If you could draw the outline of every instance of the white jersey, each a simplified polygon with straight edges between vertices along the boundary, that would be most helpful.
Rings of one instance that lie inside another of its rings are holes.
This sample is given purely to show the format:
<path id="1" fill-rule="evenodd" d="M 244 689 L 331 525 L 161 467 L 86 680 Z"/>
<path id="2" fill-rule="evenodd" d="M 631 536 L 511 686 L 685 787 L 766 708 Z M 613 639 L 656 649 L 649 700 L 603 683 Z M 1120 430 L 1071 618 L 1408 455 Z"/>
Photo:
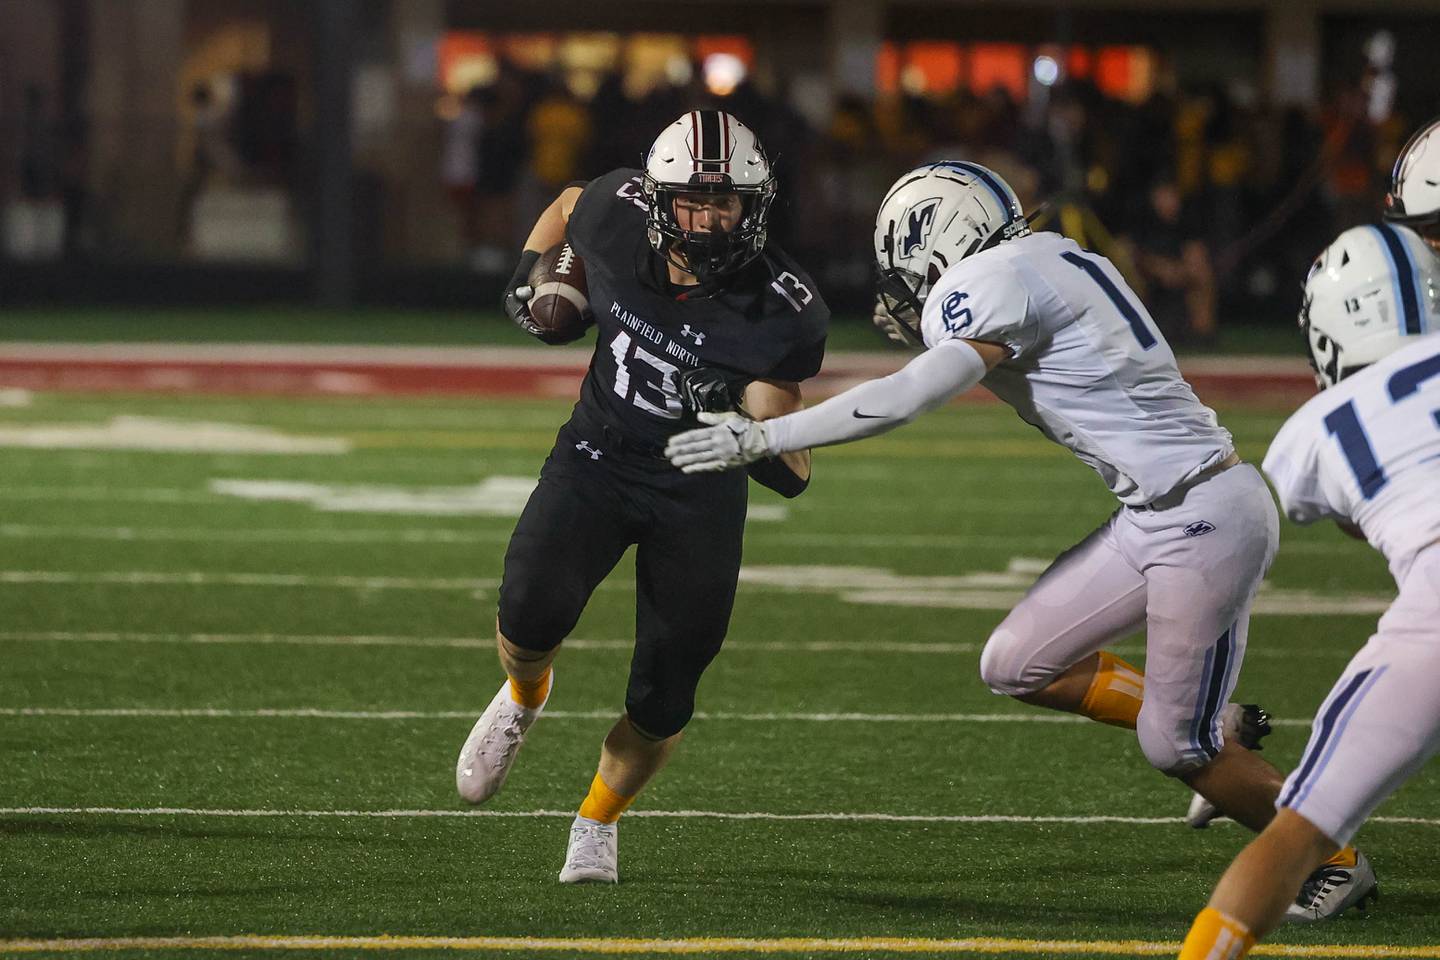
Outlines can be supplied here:
<path id="1" fill-rule="evenodd" d="M 943 274 L 926 298 L 921 330 L 927 348 L 951 338 L 990 341 L 1007 345 L 1012 356 L 992 369 L 981 382 L 1051 440 L 1066 446 L 1095 470 L 1121 501 L 1132 506 L 1151 503 L 1233 453 L 1233 439 L 1182 378 L 1173 354 L 1151 317 L 1111 262 L 1055 233 L 1039 233 L 1013 240 L 958 262 Z"/>
<path id="2" fill-rule="evenodd" d="M 1284 512 L 1301 524 L 1327 518 L 1354 523 L 1385 557 L 1397 582 L 1402 582 L 1413 559 L 1422 548 L 1440 540 L 1440 386 L 1440 335 L 1430 334 L 1320 393 L 1293 414 L 1274 439 L 1262 465 L 1277 491 Z"/>

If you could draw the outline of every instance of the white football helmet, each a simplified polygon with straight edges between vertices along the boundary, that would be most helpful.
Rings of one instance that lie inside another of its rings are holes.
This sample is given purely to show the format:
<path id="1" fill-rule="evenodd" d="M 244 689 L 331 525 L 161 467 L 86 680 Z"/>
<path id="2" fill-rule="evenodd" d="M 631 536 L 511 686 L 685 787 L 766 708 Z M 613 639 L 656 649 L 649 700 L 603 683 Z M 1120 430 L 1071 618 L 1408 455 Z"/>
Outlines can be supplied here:
<path id="1" fill-rule="evenodd" d="M 919 324 L 925 298 L 944 271 L 960 260 L 1002 242 L 1029 234 L 1029 225 L 1016 194 L 998 174 L 979 164 L 961 161 L 944 161 L 921 166 L 903 175 L 889 190 L 877 214 L 874 243 L 882 304 L 917 343 L 920 339 Z"/>
<path id="2" fill-rule="evenodd" d="M 652 144 L 646 156 L 642 185 L 649 207 L 647 230 L 651 246 L 660 254 L 702 281 L 735 272 L 759 255 L 766 243 L 768 211 L 775 193 L 775 179 L 765 153 L 755 134 L 731 114 L 713 109 L 690 111 L 666 127 Z M 675 215 L 675 199 L 680 194 L 737 194 L 741 202 L 740 220 L 729 233 L 682 230 Z"/>
<path id="3" fill-rule="evenodd" d="M 1403 224 L 1416 230 L 1429 242 L 1440 244 L 1440 118 L 1436 118 L 1411 137 L 1399 154 L 1392 175 L 1390 190 L 1386 197 L 1384 216 L 1387 221 Z"/>
<path id="4" fill-rule="evenodd" d="M 1318 256 L 1307 278 L 1299 321 L 1306 338 L 1318 384 L 1323 390 L 1440 326 L 1440 263 L 1417 234 L 1405 227 L 1384 223 L 1347 229 Z"/>

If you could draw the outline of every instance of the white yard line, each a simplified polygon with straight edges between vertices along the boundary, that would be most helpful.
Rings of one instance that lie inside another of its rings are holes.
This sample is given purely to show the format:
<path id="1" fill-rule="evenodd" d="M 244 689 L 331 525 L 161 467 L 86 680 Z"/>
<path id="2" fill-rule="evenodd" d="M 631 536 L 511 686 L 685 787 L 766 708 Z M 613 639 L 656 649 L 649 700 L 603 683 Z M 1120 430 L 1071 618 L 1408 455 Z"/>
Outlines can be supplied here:
<path id="1" fill-rule="evenodd" d="M 574 809 L 501 810 L 469 808 L 426 809 L 302 809 L 74 806 L 33 806 L 29 807 L 0 807 L 0 816 L 102 816 L 345 819 L 500 819 L 574 818 Z M 790 813 L 751 811 L 667 810 L 628 810 L 626 818 L 705 819 L 732 821 L 942 823 L 967 824 L 1044 824 L 1067 825 L 1106 824 L 1141 825 L 1172 825 L 1185 822 L 1183 817 L 1132 817 L 1106 814 L 1061 816 L 1005 814 L 901 814 L 878 812 L 812 812 Z M 1405 826 L 1440 826 L 1440 818 L 1392 817 L 1372 817 L 1365 823 Z"/>
<path id="2" fill-rule="evenodd" d="M 357 647 L 380 646 L 428 648 L 493 648 L 494 640 L 488 637 L 422 637 L 383 635 L 293 635 L 258 633 L 246 634 L 30 631 L 0 631 L 0 642 L 45 642 L 225 645 L 235 644 Z M 725 649 L 772 652 L 954 654 L 978 652 L 983 645 L 971 643 L 872 641 L 759 641 L 729 640 Z M 566 650 L 631 651 L 635 645 L 633 639 L 600 639 L 570 638 L 563 642 Z"/>
<path id="3" fill-rule="evenodd" d="M 1012 609 L 1039 571 L 1015 569 L 999 573 L 982 572 L 949 576 L 904 576 L 879 568 L 756 565 L 741 567 L 740 582 L 744 589 L 831 596 L 843 602 L 887 606 L 996 611 Z M 108 571 L 0 570 L 0 585 L 79 585 L 304 588 L 481 592 L 497 589 L 498 578 L 443 578 L 336 576 L 189 571 Z M 1290 616 L 1339 615 L 1377 615 L 1387 609 L 1394 597 L 1335 594 L 1277 589 L 1261 591 L 1254 604 L 1255 614 Z M 598 586 L 598 591 L 632 590 L 633 580 L 621 577 L 607 579 Z"/>
<path id="4" fill-rule="evenodd" d="M 314 719 L 390 721 L 407 720 L 470 719 L 475 716 L 475 710 L 435 711 L 365 711 L 307 707 L 285 708 L 147 708 L 2 707 L 0 717 L 151 718 L 220 719 Z M 780 712 L 748 712 L 698 711 L 692 716 L 699 721 L 784 722 L 818 722 L 961 724 L 1025 723 L 1074 725 L 1091 723 L 1088 719 L 1078 715 L 1050 712 L 957 713 Z M 547 710 L 544 715 L 548 719 L 577 720 L 610 719 L 615 716 L 614 708 L 588 711 Z M 1311 720 L 1273 718 L 1272 725 L 1309 728 Z"/>
<path id="5" fill-rule="evenodd" d="M 125 586 L 143 586 L 162 585 L 328 588 L 374 590 L 381 589 L 407 590 L 468 591 L 493 590 L 499 586 L 499 579 L 330 576 L 192 571 L 170 572 L 148 571 L 107 571 L 93 572 L 14 570 L 0 570 L 0 584 L 101 584 Z"/>
<path id="6" fill-rule="evenodd" d="M 236 502 L 231 498 L 192 489 L 172 488 L 122 488 L 102 486 L 67 487 L 45 486 L 0 486 L 0 500 L 71 502 L 75 501 L 100 502 L 206 503 Z"/>
<path id="7" fill-rule="evenodd" d="M 507 542 L 511 534 L 509 522 L 501 529 L 486 531 L 460 531 L 436 528 L 376 529 L 248 529 L 205 527 L 169 527 L 105 526 L 75 527 L 9 523 L 0 525 L 0 538 L 54 540 L 221 542 L 265 542 L 465 544 Z M 1066 536 L 985 534 L 891 534 L 801 533 L 778 528 L 748 530 L 749 540 L 764 539 L 769 545 L 818 546 L 844 545 L 879 549 L 958 550 L 989 547 L 1019 550 L 1053 547 L 1057 552 L 1076 540 Z M 1347 544 L 1287 543 L 1285 554 L 1329 557 L 1357 549 Z M 144 496 L 182 498 L 188 491 L 155 490 L 135 492 Z M 193 493 L 194 502 L 225 502 L 230 499 Z M 191 502 L 187 499 L 156 500 L 152 502 Z M 63 492 L 47 499 L 64 500 Z"/>
<path id="8" fill-rule="evenodd" d="M 389 635 L 331 635 L 251 633 L 181 633 L 38 631 L 0 631 L 0 642 L 210 645 L 274 645 L 344 647 L 377 647 L 490 649 L 494 645 L 491 637 L 424 637 Z M 915 642 L 880 640 L 759 641 L 727 639 L 724 649 L 756 652 L 900 654 L 919 655 L 966 655 L 980 653 L 985 642 Z M 575 651 L 631 651 L 635 645 L 633 639 L 605 639 L 571 638 L 564 641 L 564 649 Z M 1271 637 L 1252 642 L 1246 653 L 1246 659 L 1293 659 L 1301 654 L 1297 648 L 1278 646 Z M 1340 644 L 1316 646 L 1308 639 L 1301 641 L 1306 658 L 1348 659 L 1354 652 Z M 1141 656 L 1146 652 L 1142 643 L 1126 643 L 1107 646 L 1107 651 L 1126 656 Z"/>

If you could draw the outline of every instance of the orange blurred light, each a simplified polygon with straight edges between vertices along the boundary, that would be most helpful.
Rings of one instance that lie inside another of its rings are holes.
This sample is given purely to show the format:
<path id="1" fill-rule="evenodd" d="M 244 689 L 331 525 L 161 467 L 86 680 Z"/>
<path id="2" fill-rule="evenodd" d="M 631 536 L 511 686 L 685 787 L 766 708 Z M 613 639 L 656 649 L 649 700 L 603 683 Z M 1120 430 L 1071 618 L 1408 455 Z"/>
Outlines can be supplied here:
<path id="1" fill-rule="evenodd" d="M 947 94 L 953 92 L 962 82 L 963 58 L 960 46 L 954 43 L 940 42 L 915 42 L 907 45 L 904 56 L 907 69 L 917 69 L 923 75 L 925 92 L 931 94 Z"/>
<path id="2" fill-rule="evenodd" d="M 1137 102 L 1143 101 L 1150 93 L 1154 83 L 1154 57 L 1148 48 L 1131 46 L 1127 47 L 1112 46 L 1100 48 L 1096 58 L 1095 82 L 1100 91 L 1110 97 Z"/>
<path id="3" fill-rule="evenodd" d="M 971 48 L 970 77 L 970 88 L 977 94 L 983 94 L 997 87 L 1003 88 L 1018 100 L 1024 100 L 1027 87 L 1030 61 L 1025 46 L 1015 44 L 988 43 L 975 45 Z"/>
<path id="4" fill-rule="evenodd" d="M 747 37 L 740 35 L 703 35 L 694 38 L 694 55 L 696 60 L 702 62 L 707 58 L 715 54 L 726 54 L 738 58 L 748 71 L 754 68 L 754 46 Z"/>
<path id="5" fill-rule="evenodd" d="M 897 45 L 889 40 L 881 43 L 876 59 L 875 77 L 878 90 L 886 94 L 893 94 L 898 90 L 900 74 L 900 55 Z"/>
<path id="6" fill-rule="evenodd" d="M 437 87 L 457 94 L 464 93 L 468 84 L 463 84 L 464 64 L 493 57 L 495 50 L 490 38 L 484 33 L 469 31 L 453 31 L 443 35 L 437 45 Z"/>

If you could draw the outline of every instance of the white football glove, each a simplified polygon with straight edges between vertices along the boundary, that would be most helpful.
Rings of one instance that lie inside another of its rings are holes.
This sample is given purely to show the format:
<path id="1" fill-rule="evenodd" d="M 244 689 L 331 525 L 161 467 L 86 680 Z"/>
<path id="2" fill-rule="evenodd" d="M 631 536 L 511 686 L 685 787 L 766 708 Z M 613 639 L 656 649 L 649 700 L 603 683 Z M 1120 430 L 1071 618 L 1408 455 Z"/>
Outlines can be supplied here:
<path id="1" fill-rule="evenodd" d="M 872 324 L 892 342 L 912 349 L 916 347 L 916 335 L 909 333 L 911 329 L 918 330 L 918 322 L 908 327 L 903 320 L 896 316 L 896 312 L 902 313 L 909 319 L 914 319 L 913 311 L 901 304 L 895 304 L 893 310 L 884 297 L 877 295 L 872 314 Z"/>
<path id="2" fill-rule="evenodd" d="M 666 445 L 665 456 L 685 473 L 716 472 L 743 466 L 768 456 L 767 439 L 763 424 L 733 412 L 720 413 L 699 413 L 697 419 L 710 426 L 673 435 Z"/>

